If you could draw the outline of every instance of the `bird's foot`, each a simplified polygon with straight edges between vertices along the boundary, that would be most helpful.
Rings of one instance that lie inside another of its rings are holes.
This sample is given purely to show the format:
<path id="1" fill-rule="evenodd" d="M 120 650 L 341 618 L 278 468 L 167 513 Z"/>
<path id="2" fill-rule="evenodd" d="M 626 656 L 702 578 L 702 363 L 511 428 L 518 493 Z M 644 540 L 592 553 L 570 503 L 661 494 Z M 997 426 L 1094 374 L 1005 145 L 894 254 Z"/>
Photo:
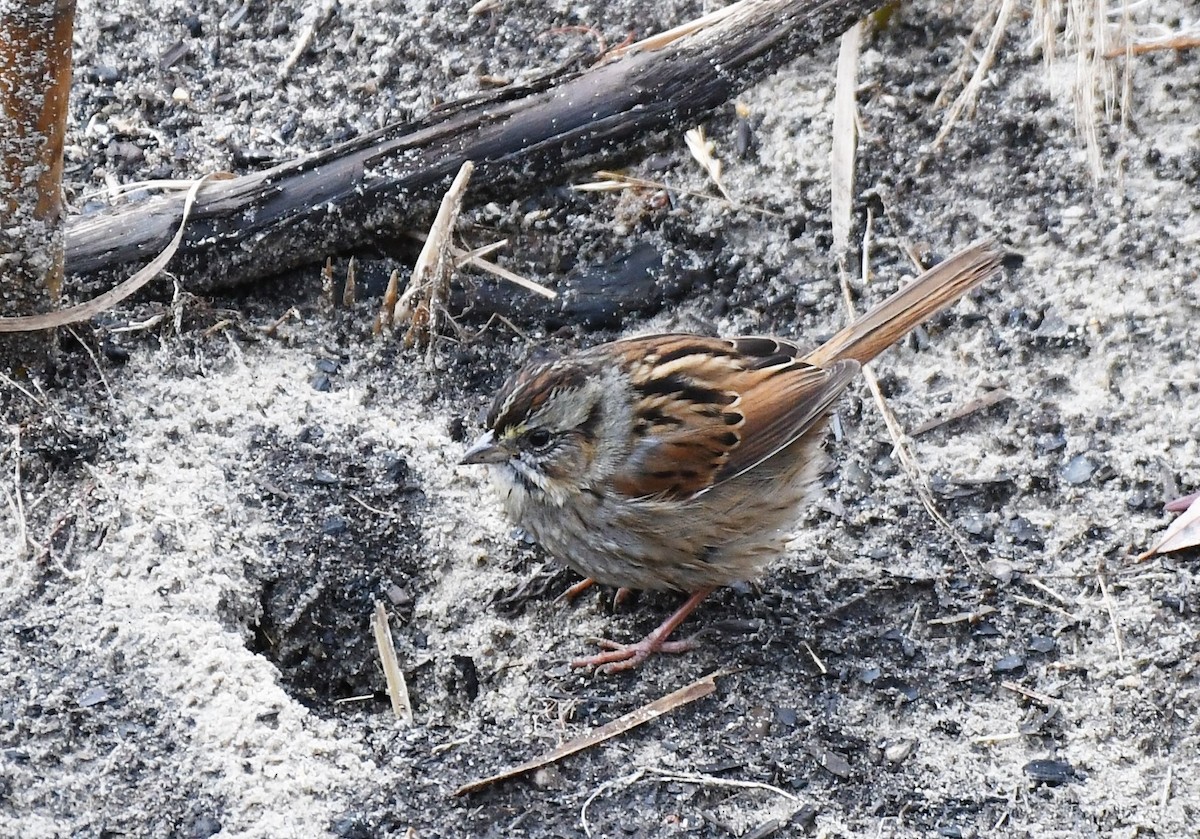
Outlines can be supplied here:
<path id="1" fill-rule="evenodd" d="M 639 641 L 631 644 L 624 644 L 607 639 L 595 639 L 595 643 L 606 651 L 574 660 L 569 664 L 573 668 L 588 668 L 605 675 L 609 675 L 636 668 L 647 658 L 656 653 L 676 654 L 686 652 L 696 648 L 698 644 L 694 638 L 675 641 L 658 640 L 654 632 Z"/>

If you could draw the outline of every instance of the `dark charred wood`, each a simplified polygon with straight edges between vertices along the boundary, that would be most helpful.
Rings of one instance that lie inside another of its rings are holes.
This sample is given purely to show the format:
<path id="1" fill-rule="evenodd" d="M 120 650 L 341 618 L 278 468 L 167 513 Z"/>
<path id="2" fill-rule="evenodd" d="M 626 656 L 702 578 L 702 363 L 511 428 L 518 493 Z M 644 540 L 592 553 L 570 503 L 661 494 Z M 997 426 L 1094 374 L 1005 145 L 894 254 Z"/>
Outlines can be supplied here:
<path id="1" fill-rule="evenodd" d="M 509 283 L 485 278 L 460 284 L 452 294 L 449 307 L 456 320 L 478 322 L 498 313 L 518 324 L 555 330 L 567 324 L 589 331 L 620 328 L 627 317 L 649 317 L 693 291 L 708 287 L 716 277 L 713 268 L 700 264 L 699 258 L 672 251 L 664 254 L 653 244 L 645 243 L 605 263 L 569 273 L 554 287 L 559 296 L 554 301 L 533 296 Z"/>
<path id="2" fill-rule="evenodd" d="M 656 50 L 633 52 L 563 79 L 468 102 L 436 112 L 419 123 L 390 126 L 341 145 L 259 172 L 204 185 L 172 268 L 196 292 L 245 283 L 356 248 L 427 222 L 451 178 L 465 159 L 477 166 L 466 200 L 473 203 L 528 194 L 595 168 L 618 166 L 679 142 L 679 133 L 793 58 L 836 36 L 878 4 L 878 0 L 764 0 L 719 23 Z M 176 194 L 69 220 L 65 262 L 69 274 L 86 274 L 148 260 L 168 242 L 179 223 L 184 197 Z"/>

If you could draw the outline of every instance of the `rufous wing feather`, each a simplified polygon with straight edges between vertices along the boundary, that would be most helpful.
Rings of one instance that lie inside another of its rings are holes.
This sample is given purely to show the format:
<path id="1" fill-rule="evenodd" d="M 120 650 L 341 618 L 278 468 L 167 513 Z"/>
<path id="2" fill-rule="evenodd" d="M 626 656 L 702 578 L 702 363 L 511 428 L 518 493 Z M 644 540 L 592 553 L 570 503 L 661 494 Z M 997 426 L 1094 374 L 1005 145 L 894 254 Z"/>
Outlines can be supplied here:
<path id="1" fill-rule="evenodd" d="M 691 498 L 756 466 L 790 444 L 819 422 L 858 369 L 852 360 L 821 368 L 797 359 L 800 350 L 793 344 L 773 338 L 716 339 L 687 335 L 656 335 L 616 342 L 611 349 L 619 349 L 637 397 L 632 450 L 613 481 L 617 490 L 630 497 Z"/>

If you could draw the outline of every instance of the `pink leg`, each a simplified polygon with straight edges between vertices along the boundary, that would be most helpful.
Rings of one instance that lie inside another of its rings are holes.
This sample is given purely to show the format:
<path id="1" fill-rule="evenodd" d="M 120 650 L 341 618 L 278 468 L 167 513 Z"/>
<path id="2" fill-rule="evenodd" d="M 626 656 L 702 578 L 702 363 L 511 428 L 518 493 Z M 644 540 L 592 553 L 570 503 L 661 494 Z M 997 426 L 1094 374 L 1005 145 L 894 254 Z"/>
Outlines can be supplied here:
<path id="1" fill-rule="evenodd" d="M 637 643 L 626 645 L 603 639 L 599 640 L 599 645 L 608 651 L 572 661 L 571 668 L 596 668 L 597 672 L 608 675 L 637 667 L 643 661 L 653 653 L 679 653 L 695 648 L 694 640 L 670 641 L 666 640 L 700 603 L 706 597 L 713 591 L 713 586 L 696 591 L 658 627 Z"/>
<path id="2" fill-rule="evenodd" d="M 569 603 L 574 601 L 579 596 L 585 592 L 595 584 L 595 580 L 591 578 L 585 578 L 581 581 L 572 585 L 560 595 L 560 599 L 566 600 Z"/>
<path id="3" fill-rule="evenodd" d="M 560 595 L 560 599 L 573 603 L 575 599 L 595 585 L 595 580 L 591 578 L 586 578 L 571 586 Z M 613 602 L 614 608 L 619 607 L 629 599 L 632 595 L 632 590 L 625 587 L 621 587 L 616 591 Z"/>

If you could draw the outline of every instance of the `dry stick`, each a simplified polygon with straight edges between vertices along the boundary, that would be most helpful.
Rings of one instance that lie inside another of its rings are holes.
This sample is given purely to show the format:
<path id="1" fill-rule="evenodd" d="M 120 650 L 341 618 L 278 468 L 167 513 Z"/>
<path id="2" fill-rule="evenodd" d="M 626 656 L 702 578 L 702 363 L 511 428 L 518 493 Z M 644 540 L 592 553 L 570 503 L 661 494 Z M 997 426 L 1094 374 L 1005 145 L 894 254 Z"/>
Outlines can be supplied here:
<path id="1" fill-rule="evenodd" d="M 618 167 L 671 144 L 670 130 L 699 120 L 798 55 L 811 50 L 866 13 L 881 0 L 759 0 L 727 7 L 725 19 L 688 35 L 655 40 L 568 78 L 545 80 L 439 110 L 417 123 L 392 125 L 333 148 L 213 186 L 202 194 L 178 259 L 193 292 L 248 282 L 374 242 L 377 238 L 424 225 L 454 172 L 469 158 L 478 168 L 470 201 L 508 200 L 602 166 Z M 67 272 L 86 273 L 113 268 L 161 247 L 179 221 L 181 200 L 170 195 L 67 221 Z"/>
<path id="2" fill-rule="evenodd" d="M 232 177 L 226 173 L 211 173 L 195 181 L 187 192 L 179 225 L 174 236 L 164 249 L 148 264 L 117 286 L 87 302 L 57 311 L 38 315 L 0 318 L 0 333 L 27 332 L 54 328 L 87 320 L 113 307 L 146 285 L 162 271 L 174 256 L 182 241 L 192 209 L 202 185 L 211 179 L 226 179 Z"/>
<path id="3" fill-rule="evenodd" d="M 628 786 L 641 780 L 648 775 L 653 775 L 663 782 L 671 782 L 738 789 L 754 789 L 768 791 L 798 805 L 792 814 L 798 811 L 800 798 L 776 786 L 762 782 L 718 777 L 706 774 L 682 772 L 652 767 L 643 767 L 628 775 L 609 780 L 599 786 L 585 801 L 581 808 L 580 821 L 586 837 L 592 835 L 587 816 L 587 810 L 600 795 L 615 786 Z M 767 836 L 772 832 L 764 833 L 757 830 L 744 836 Z"/>
<path id="4" fill-rule="evenodd" d="M 75 10 L 75 0 L 25 0 L 0 4 L 0 239 L 5 251 L 5 304 L 29 311 L 59 298 L 62 286 L 64 257 L 62 184 L 63 156 L 72 72 L 72 39 Z"/>
<path id="5" fill-rule="evenodd" d="M 1115 605 L 1108 588 L 1103 571 L 1096 572 L 1101 590 L 1103 599 L 1110 618 L 1119 663 L 1124 663 L 1124 648 Z"/>
<path id="6" fill-rule="evenodd" d="M 1025 605 L 1046 610 L 1058 614 L 1073 623 L 1081 623 L 1082 619 L 1077 615 L 1062 607 L 1046 603 L 1022 595 L 1014 594 L 1010 596 L 1014 602 L 1021 603 Z"/>
<path id="7" fill-rule="evenodd" d="M 1103 54 L 1104 59 L 1112 59 L 1124 56 L 1128 54 L 1138 55 L 1156 51 L 1171 50 L 1180 51 L 1200 47 L 1200 35 L 1176 35 L 1164 38 L 1148 41 L 1136 42 L 1110 49 Z"/>
<path id="8" fill-rule="evenodd" d="M 954 126 L 964 110 L 970 114 L 974 108 L 985 77 L 993 62 L 1015 5 L 1015 0 L 1002 0 L 988 43 L 972 76 L 946 113 L 943 125 L 932 144 L 933 149 L 939 148 Z"/>
<path id="9" fill-rule="evenodd" d="M 408 286 L 395 305 L 392 317 L 393 325 L 406 321 L 410 323 L 405 339 L 406 344 L 433 346 L 432 338 L 438 334 L 444 299 L 448 291 L 453 265 L 449 258 L 452 243 L 451 238 L 474 167 L 473 163 L 468 160 L 463 162 L 457 174 L 443 198 L 438 212 L 414 267 Z"/>
<path id="10" fill-rule="evenodd" d="M 608 170 L 598 170 L 593 176 L 603 180 L 571 185 L 572 190 L 583 192 L 605 192 L 639 188 L 661 190 L 672 193 L 720 203 L 736 208 L 775 218 L 786 218 L 785 214 L 779 213 L 756 205 L 736 203 L 723 197 L 681 188 L 659 181 L 642 178 Z"/>
<path id="11" fill-rule="evenodd" d="M 856 80 L 862 27 L 861 21 L 852 27 L 841 37 L 837 65 L 830 159 L 831 177 L 831 219 L 834 249 L 838 255 L 840 273 L 845 274 L 845 257 L 849 249 L 849 233 L 851 225 L 856 146 L 855 111 Z"/>
<path id="12" fill-rule="evenodd" d="M 838 254 L 838 274 L 844 301 L 851 321 L 855 314 L 846 264 L 855 160 L 854 155 L 854 113 L 855 81 L 860 37 L 858 24 L 843 36 L 839 56 L 834 105 L 833 142 L 831 153 L 831 211 L 835 250 Z M 888 405 L 876 378 L 868 365 L 861 371 L 885 424 L 903 468 L 916 489 L 919 499 L 934 522 L 946 532 L 965 559 L 972 560 L 962 538 L 938 509 L 923 470 L 908 445 L 902 428 Z M 865 282 L 870 261 L 871 214 L 869 210 L 863 240 L 862 267 Z"/>
<path id="13" fill-rule="evenodd" d="M 716 678 L 727 675 L 727 671 L 715 671 L 686 686 L 637 709 L 597 729 L 564 744 L 539 757 L 504 770 L 496 774 L 461 786 L 452 794 L 459 796 L 479 790 L 490 785 L 543 767 L 622 734 L 636 727 L 651 721 L 675 709 L 712 694 L 716 689 Z"/>
<path id="14" fill-rule="evenodd" d="M 372 626 L 393 710 L 399 720 L 407 724 L 413 723 L 413 712 L 405 677 L 399 663 L 391 633 L 388 616 L 383 604 L 376 600 L 372 620 Z"/>
<path id="15" fill-rule="evenodd" d="M 483 257 L 508 245 L 508 239 L 504 239 L 469 251 L 451 244 L 451 252 L 455 258 L 455 269 L 469 264 L 524 289 L 547 299 L 555 299 L 559 296 L 556 291 L 511 271 Z M 428 235 L 415 231 L 409 231 L 408 235 L 412 238 L 424 242 L 428 241 Z"/>
<path id="16" fill-rule="evenodd" d="M 913 438 L 978 412 L 1001 402 L 1011 399 L 1011 394 L 1002 388 L 997 388 L 975 399 L 969 401 L 957 409 L 945 415 L 931 419 L 909 432 L 909 436 Z"/>
<path id="17" fill-rule="evenodd" d="M 1057 704 L 1054 698 L 1042 693 L 1035 691 L 1017 683 L 1005 680 L 1000 683 L 1000 687 L 1023 696 L 1040 704 L 1047 708 L 1053 707 Z"/>

